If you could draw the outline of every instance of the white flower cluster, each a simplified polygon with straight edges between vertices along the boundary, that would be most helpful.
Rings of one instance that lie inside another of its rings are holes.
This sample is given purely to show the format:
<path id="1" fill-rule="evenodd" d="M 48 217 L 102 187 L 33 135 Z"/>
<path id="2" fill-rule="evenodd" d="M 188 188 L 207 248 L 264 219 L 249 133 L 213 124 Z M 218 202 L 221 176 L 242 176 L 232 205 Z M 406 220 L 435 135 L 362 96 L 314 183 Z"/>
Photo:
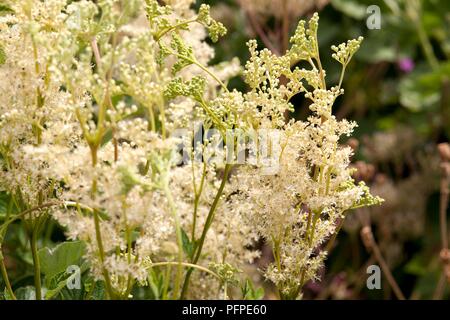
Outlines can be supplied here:
<path id="1" fill-rule="evenodd" d="M 11 3 L 13 13 L 0 18 L 0 42 L 6 58 L 0 69 L 0 85 L 0 188 L 16 198 L 19 212 L 56 202 L 49 212 L 65 228 L 70 239 L 79 239 L 87 242 L 87 257 L 93 274 L 106 282 L 111 297 L 127 297 L 135 282 L 146 283 L 148 279 L 149 261 L 156 262 L 170 261 L 178 256 L 177 233 L 182 229 L 199 237 L 219 183 L 214 166 L 203 169 L 196 162 L 191 166 L 176 167 L 176 140 L 169 137 L 172 131 L 192 120 L 194 104 L 188 97 L 168 102 L 163 95 L 166 84 L 170 81 L 173 59 L 161 65 L 158 61 L 158 47 L 148 21 L 138 15 L 145 12 L 145 2 L 138 0 L 129 1 L 111 0 L 98 2 L 54 0 L 38 1 L 21 0 Z M 251 230 L 241 229 L 240 218 L 228 214 L 219 216 L 207 236 L 202 258 L 198 263 L 229 262 L 240 265 L 256 256 L 245 247 L 252 241 Z M 204 41 L 205 34 L 203 25 L 197 25 L 186 39 L 199 55 L 195 58 L 206 65 L 214 52 Z M 172 21 L 195 15 L 186 1 L 173 1 Z M 235 62 L 214 66 L 224 81 L 240 71 Z M 188 79 L 200 73 L 198 69 L 186 68 L 180 76 Z M 214 97 L 217 86 L 213 85 L 207 90 Z M 211 29 L 214 23 L 211 18 L 203 18 Z M 195 209 L 196 221 L 194 226 L 192 214 Z M 210 299 L 220 292 L 210 292 Z M 213 279 L 216 287 L 221 283 Z M 196 296 L 195 289 L 189 295 Z"/>

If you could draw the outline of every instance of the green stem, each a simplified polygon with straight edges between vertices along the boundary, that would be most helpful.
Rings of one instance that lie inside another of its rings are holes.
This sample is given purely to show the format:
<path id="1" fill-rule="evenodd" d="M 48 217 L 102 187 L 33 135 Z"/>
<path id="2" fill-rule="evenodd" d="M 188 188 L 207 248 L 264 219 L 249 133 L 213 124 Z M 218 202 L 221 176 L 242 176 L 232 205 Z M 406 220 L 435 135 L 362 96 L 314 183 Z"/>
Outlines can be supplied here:
<path id="1" fill-rule="evenodd" d="M 173 298 L 178 297 L 181 285 L 182 279 L 182 275 L 183 253 L 183 244 L 182 237 L 180 220 L 178 216 L 174 201 L 171 193 L 167 184 L 164 189 L 170 208 L 175 224 L 176 233 L 178 249 L 178 265 L 175 280 Z"/>
<path id="2" fill-rule="evenodd" d="M 224 285 L 224 300 L 228 300 L 228 293 L 227 295 L 228 288 L 227 283 L 225 280 Z"/>
<path id="3" fill-rule="evenodd" d="M 96 209 L 93 212 L 95 229 L 96 239 L 99 252 L 100 261 L 102 266 L 102 272 L 105 279 L 105 282 L 106 290 L 110 299 L 114 299 L 114 293 L 112 288 L 110 276 L 108 271 L 104 265 L 105 257 L 104 249 L 101 232 L 100 225 L 100 220 Z"/>
<path id="4" fill-rule="evenodd" d="M 201 99 L 200 103 L 203 108 L 208 114 L 212 119 L 214 124 L 216 125 L 224 136 L 226 129 L 223 125 L 222 122 L 214 113 L 209 107 L 207 103 L 202 99 Z"/>
<path id="5" fill-rule="evenodd" d="M 163 30 L 155 35 L 154 36 L 155 41 L 159 41 L 162 37 L 168 33 L 177 29 L 181 27 L 183 27 L 191 23 L 197 22 L 197 18 L 194 19 L 183 21 L 167 28 Z"/>
<path id="6" fill-rule="evenodd" d="M 183 55 L 169 49 L 167 49 L 172 55 L 176 56 L 181 59 L 185 60 L 197 66 L 210 76 L 227 92 L 229 92 L 229 91 L 226 85 L 212 72 L 206 67 L 204 66 L 194 58 L 194 60 L 190 57 Z"/>
<path id="7" fill-rule="evenodd" d="M 168 266 L 164 275 L 164 279 L 163 288 L 162 292 L 161 297 L 163 300 L 167 300 L 167 294 L 170 283 L 171 269 L 171 264 L 168 264 Z"/>
<path id="8" fill-rule="evenodd" d="M 190 62 L 191 62 L 196 65 L 205 72 L 213 78 L 226 92 L 230 92 L 229 91 L 226 85 L 213 73 L 200 63 L 199 62 L 195 60 L 190 60 L 189 58 Z"/>
<path id="9" fill-rule="evenodd" d="M 16 215 L 3 223 L 0 227 L 0 234 L 5 231 L 8 226 L 15 221 L 35 211 L 54 206 L 61 204 L 56 202 L 54 203 L 48 203 L 40 205 L 24 211 Z M 0 241 L 1 239 L 1 234 L 0 236 Z"/>
<path id="10" fill-rule="evenodd" d="M 132 255 L 132 231 L 129 226 L 125 207 L 125 203 L 123 208 L 124 212 L 124 216 L 125 230 L 127 245 L 127 263 L 131 265 Z M 127 290 L 126 288 L 125 293 L 123 296 L 124 299 L 128 299 L 128 297 L 133 287 L 134 283 L 133 278 L 131 274 L 128 274 L 127 285 Z"/>
<path id="11" fill-rule="evenodd" d="M 216 273 L 209 269 L 202 266 L 190 263 L 182 262 L 181 265 L 182 266 L 190 268 L 194 268 L 204 272 L 208 273 L 212 275 L 218 279 L 221 280 L 221 277 Z M 161 266 L 167 266 L 180 265 L 180 263 L 175 261 L 166 261 L 168 262 L 164 262 L 152 263 L 150 267 L 151 268 Z"/>
<path id="12" fill-rule="evenodd" d="M 279 241 L 274 239 L 274 237 L 272 237 L 273 246 L 273 250 L 274 258 L 276 262 L 279 272 L 281 272 L 281 265 L 280 248 L 280 243 Z"/>
<path id="13" fill-rule="evenodd" d="M 163 140 L 166 136 L 166 118 L 165 111 L 164 102 L 161 97 L 158 103 L 160 115 L 161 129 L 161 133 Z"/>
<path id="14" fill-rule="evenodd" d="M 280 248 L 280 244 L 278 240 L 274 240 L 276 239 L 272 236 L 272 241 L 273 245 L 272 249 L 274 258 L 279 272 L 281 273 L 281 265 Z M 281 288 L 276 288 L 278 289 L 278 293 L 280 300 L 284 300 L 285 299 Z"/>
<path id="15" fill-rule="evenodd" d="M 311 246 L 314 238 L 314 234 L 316 223 L 319 217 L 320 213 L 314 213 L 314 217 L 312 220 L 312 211 L 309 212 L 307 227 L 306 232 L 307 237 L 308 245 Z M 300 285 L 296 291 L 297 295 L 303 287 L 305 283 L 306 270 L 306 266 L 304 266 L 301 275 L 300 281 Z"/>
<path id="16" fill-rule="evenodd" d="M 156 131 L 156 125 L 155 116 L 153 108 L 153 106 L 149 106 L 148 108 L 149 116 L 149 120 L 150 130 L 152 131 Z"/>
<path id="17" fill-rule="evenodd" d="M 318 42 L 317 31 L 316 32 L 315 36 L 316 42 L 315 40 L 316 46 L 316 55 L 315 60 L 317 61 L 322 83 L 322 89 L 324 90 L 328 89 L 326 87 L 325 74 L 322 65 L 320 57 Z"/>
<path id="18" fill-rule="evenodd" d="M 344 64 L 342 67 L 339 81 L 338 85 L 338 89 L 340 89 L 342 85 L 344 77 L 345 72 L 347 65 L 348 64 Z"/>
<path id="19" fill-rule="evenodd" d="M 192 236 L 191 236 L 193 243 L 196 240 L 195 235 L 197 216 L 197 214 L 199 202 L 203 189 L 206 173 L 206 163 L 204 160 L 203 164 L 203 167 L 201 180 L 199 188 L 199 190 L 196 189 L 195 184 L 194 162 L 194 159 L 192 159 L 192 163 L 193 177 L 195 193 L 194 206 L 193 222 L 192 227 Z"/>
<path id="20" fill-rule="evenodd" d="M 4 257 L 1 250 L 1 246 L 0 248 L 0 270 L 7 289 L 8 293 L 13 300 L 16 300 L 16 296 L 14 294 L 13 290 L 11 286 L 7 272 L 6 266 L 4 262 Z"/>
<path id="21" fill-rule="evenodd" d="M 99 253 L 99 256 L 106 289 L 109 299 L 115 299 L 115 295 L 113 290 L 109 273 L 104 264 L 105 260 L 105 253 L 102 238 L 100 224 L 100 219 L 96 208 L 93 208 L 93 214 L 96 240 Z M 89 145 L 91 153 L 92 167 L 95 168 L 98 161 L 98 148 L 101 143 L 103 128 L 105 118 L 107 103 L 101 103 L 97 123 L 97 131 L 95 141 L 90 141 L 86 139 Z M 92 38 L 91 44 L 98 68 L 101 68 L 101 59 L 99 49 L 95 38 Z M 97 192 L 97 179 L 94 177 L 92 181 L 91 195 L 91 199 L 95 200 Z M 109 80 L 108 82 L 105 97 L 109 97 Z M 85 125 L 80 121 L 82 129 Z M 80 116 L 78 120 L 81 120 Z"/>
<path id="22" fill-rule="evenodd" d="M 204 226 L 203 231 L 198 244 L 194 249 L 195 254 L 192 263 L 196 265 L 201 255 L 206 235 L 213 221 L 215 214 L 216 209 L 223 192 L 229 173 L 232 167 L 232 164 L 226 164 L 225 167 L 221 183 L 215 197 L 212 205 L 209 212 Z M 190 278 L 194 268 L 190 268 L 186 274 L 180 299 L 184 299 L 188 289 L 189 285 Z"/>
<path id="23" fill-rule="evenodd" d="M 418 23 L 417 24 L 417 28 L 418 34 L 422 48 L 428 62 L 432 68 L 433 70 L 437 70 L 439 66 L 439 62 L 434 54 L 430 41 L 423 27 L 421 22 L 420 22 Z"/>

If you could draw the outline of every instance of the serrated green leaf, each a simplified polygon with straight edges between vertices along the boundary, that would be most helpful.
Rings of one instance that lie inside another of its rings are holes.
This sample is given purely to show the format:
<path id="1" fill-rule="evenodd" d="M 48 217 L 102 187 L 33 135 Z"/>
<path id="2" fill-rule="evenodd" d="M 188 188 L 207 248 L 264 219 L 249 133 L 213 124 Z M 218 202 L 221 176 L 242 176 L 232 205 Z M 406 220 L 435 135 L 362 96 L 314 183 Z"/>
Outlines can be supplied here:
<path id="1" fill-rule="evenodd" d="M 246 279 L 245 283 L 241 286 L 241 290 L 242 294 L 244 300 L 259 300 L 263 299 L 265 293 L 263 288 L 262 287 L 258 288 L 255 289 L 253 284 L 251 280 L 250 279 Z"/>
<path id="2" fill-rule="evenodd" d="M 68 275 L 65 271 L 63 274 L 62 280 L 58 281 L 57 285 L 53 288 L 52 289 L 48 289 L 45 295 L 45 299 L 47 300 L 51 299 L 55 297 L 59 294 L 65 289 L 69 290 L 71 292 L 75 289 L 68 289 L 68 288 L 67 284 L 71 281 L 72 281 L 77 277 L 81 277 L 81 274 L 87 270 L 88 269 L 88 265 L 86 263 L 82 263 L 84 264 L 80 267 L 79 274 L 78 272 L 74 272 Z"/>

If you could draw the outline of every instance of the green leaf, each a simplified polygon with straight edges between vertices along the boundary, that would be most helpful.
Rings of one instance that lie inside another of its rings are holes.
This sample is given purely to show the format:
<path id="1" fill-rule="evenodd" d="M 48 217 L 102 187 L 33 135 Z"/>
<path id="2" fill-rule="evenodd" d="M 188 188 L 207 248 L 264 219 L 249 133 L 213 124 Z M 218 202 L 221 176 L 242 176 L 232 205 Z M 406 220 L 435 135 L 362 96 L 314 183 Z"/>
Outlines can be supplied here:
<path id="1" fill-rule="evenodd" d="M 183 250 L 187 256 L 192 257 L 194 248 L 194 245 L 190 240 L 184 229 L 181 229 L 182 237 Z"/>
<path id="2" fill-rule="evenodd" d="M 70 265 L 81 265 L 81 260 L 85 252 L 85 244 L 80 241 L 74 241 L 72 242 L 64 242 L 52 249 L 46 248 L 48 247 L 43 248 L 38 252 L 41 265 L 41 270 L 44 275 L 49 279 L 51 279 L 55 276 L 63 272 L 65 272 Z"/>
<path id="3" fill-rule="evenodd" d="M 67 284 L 76 279 L 76 277 L 80 277 L 81 279 L 81 274 L 87 270 L 89 266 L 85 263 L 83 263 L 83 264 L 80 268 L 79 274 L 78 272 L 74 272 L 69 274 L 65 272 L 62 275 L 62 280 L 59 280 L 56 286 L 55 285 L 52 289 L 48 289 L 45 295 L 45 300 L 49 300 L 55 297 L 59 294 L 65 289 L 67 289 Z M 74 289 L 69 290 L 73 292 Z"/>
<path id="4" fill-rule="evenodd" d="M 154 268 L 150 268 L 147 279 L 150 288 L 154 299 L 159 300 L 161 297 L 163 290 L 164 292 L 163 286 L 164 288 L 164 278 L 162 274 L 160 273 L 155 272 Z"/>
<path id="5" fill-rule="evenodd" d="M 264 295 L 264 290 L 262 287 L 255 289 L 253 284 L 251 280 L 247 278 L 244 284 L 244 285 L 241 286 L 241 290 L 242 294 L 244 300 L 259 300 L 263 299 Z"/>

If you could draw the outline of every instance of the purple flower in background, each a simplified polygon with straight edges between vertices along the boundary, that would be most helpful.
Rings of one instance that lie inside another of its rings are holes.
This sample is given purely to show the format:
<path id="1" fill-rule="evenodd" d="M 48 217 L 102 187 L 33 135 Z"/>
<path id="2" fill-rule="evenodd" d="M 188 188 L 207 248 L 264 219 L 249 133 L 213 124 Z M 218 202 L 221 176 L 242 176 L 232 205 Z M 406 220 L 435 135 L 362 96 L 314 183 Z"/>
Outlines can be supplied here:
<path id="1" fill-rule="evenodd" d="M 414 68 L 415 66 L 414 61 L 410 58 L 402 58 L 404 59 L 400 59 L 397 63 L 400 70 L 406 73 L 407 73 L 411 72 Z"/>

